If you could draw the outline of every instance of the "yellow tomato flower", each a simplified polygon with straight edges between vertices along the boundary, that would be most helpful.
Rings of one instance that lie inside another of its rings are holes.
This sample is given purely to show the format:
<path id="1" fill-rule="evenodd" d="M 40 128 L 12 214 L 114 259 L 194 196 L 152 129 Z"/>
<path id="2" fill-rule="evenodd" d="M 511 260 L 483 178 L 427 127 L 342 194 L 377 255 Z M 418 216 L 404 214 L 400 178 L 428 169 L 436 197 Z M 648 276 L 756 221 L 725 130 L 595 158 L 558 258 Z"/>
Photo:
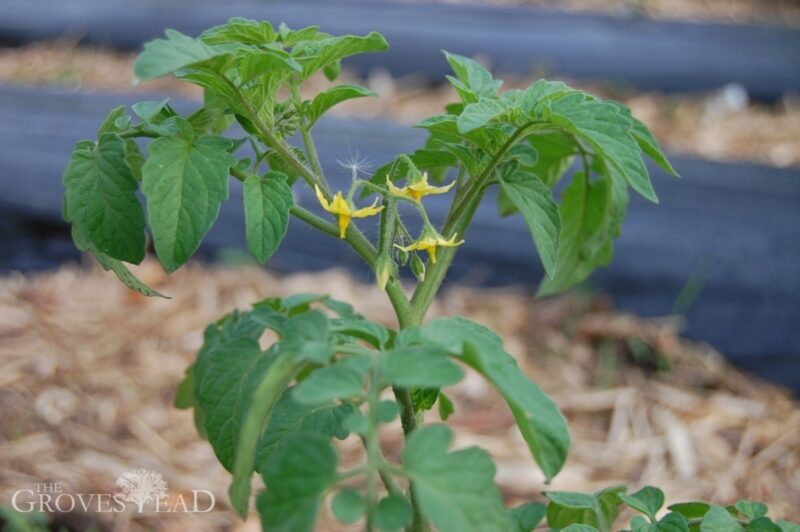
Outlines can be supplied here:
<path id="1" fill-rule="evenodd" d="M 426 251 L 430 257 L 431 263 L 436 264 L 436 251 L 438 247 L 454 247 L 463 244 L 465 240 L 456 241 L 457 235 L 453 235 L 449 240 L 432 230 L 425 230 L 418 240 L 407 246 L 402 246 L 395 244 L 396 247 L 405 252 L 416 251 Z"/>
<path id="2" fill-rule="evenodd" d="M 429 185 L 427 172 L 423 172 L 421 179 L 415 182 L 408 184 L 401 188 L 397 187 L 390 181 L 388 176 L 386 181 L 389 189 L 392 194 L 399 196 L 407 197 L 416 201 L 420 201 L 423 196 L 435 194 L 442 194 L 448 192 L 455 184 L 455 180 L 445 187 L 438 187 Z"/>
<path id="3" fill-rule="evenodd" d="M 315 185 L 315 189 L 318 200 L 324 209 L 337 217 L 341 240 L 345 238 L 346 230 L 350 223 L 351 218 L 362 218 L 374 215 L 380 212 L 384 206 L 377 207 L 378 199 L 377 197 L 372 206 L 358 209 L 350 201 L 345 199 L 341 191 L 338 191 L 329 203 L 319 187 Z"/>

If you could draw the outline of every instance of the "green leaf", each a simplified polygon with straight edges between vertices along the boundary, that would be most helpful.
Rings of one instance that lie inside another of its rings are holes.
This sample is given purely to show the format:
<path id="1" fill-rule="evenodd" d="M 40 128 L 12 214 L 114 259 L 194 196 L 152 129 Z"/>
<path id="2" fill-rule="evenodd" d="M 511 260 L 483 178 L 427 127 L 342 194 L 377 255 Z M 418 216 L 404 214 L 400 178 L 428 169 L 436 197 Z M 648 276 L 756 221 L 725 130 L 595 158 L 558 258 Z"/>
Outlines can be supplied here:
<path id="1" fill-rule="evenodd" d="M 538 159 L 538 153 L 531 143 L 518 143 L 510 147 L 505 156 L 512 160 L 514 160 L 527 170 L 534 168 Z"/>
<path id="2" fill-rule="evenodd" d="M 439 388 L 420 388 L 411 390 L 411 398 L 413 407 L 415 412 L 426 411 L 432 409 L 440 394 Z"/>
<path id="3" fill-rule="evenodd" d="M 678 177 L 677 173 L 668 160 L 662 149 L 648 128 L 642 122 L 635 118 L 631 117 L 633 126 L 630 132 L 639 145 L 642 151 L 646 154 L 663 169 L 671 175 Z"/>
<path id="4" fill-rule="evenodd" d="M 632 508 L 647 515 L 650 519 L 655 521 L 657 512 L 662 508 L 665 499 L 664 494 L 660 489 L 650 486 L 646 486 L 637 492 L 629 495 L 623 494 L 619 495 L 623 502 Z"/>
<path id="5" fill-rule="evenodd" d="M 501 189 L 509 200 L 523 216 L 535 243 L 537 251 L 547 274 L 552 278 L 556 273 L 561 222 L 558 205 L 553 199 L 550 188 L 542 182 L 533 174 L 522 172 L 518 172 L 508 177 L 500 177 L 499 181 Z"/>
<path id="6" fill-rule="evenodd" d="M 135 140 L 131 138 L 124 139 L 125 143 L 125 160 L 132 174 L 137 181 L 141 181 L 142 177 L 142 169 L 145 162 L 146 161 L 138 145 Z"/>
<path id="7" fill-rule="evenodd" d="M 376 508 L 373 518 L 374 524 L 377 528 L 385 530 L 395 530 L 403 528 L 410 524 L 413 516 L 411 507 L 405 497 L 395 495 L 391 495 L 381 499 Z"/>
<path id="8" fill-rule="evenodd" d="M 765 516 L 759 516 L 752 519 L 745 528 L 746 532 L 782 532 L 781 527 L 773 522 L 771 519 Z"/>
<path id="9" fill-rule="evenodd" d="M 301 367 L 294 359 L 292 352 L 286 351 L 276 357 L 262 377 L 256 384 L 249 397 L 245 396 L 243 408 L 245 412 L 242 420 L 237 444 L 233 469 L 233 479 L 229 489 L 231 504 L 243 519 L 247 517 L 251 490 L 251 479 L 259 443 L 262 433 L 270 418 L 271 413 L 281 394 Z"/>
<path id="10" fill-rule="evenodd" d="M 134 65 L 134 71 L 137 79 L 141 81 L 150 80 L 205 61 L 229 53 L 231 49 L 222 47 L 215 47 L 174 30 L 169 29 L 165 32 L 167 39 L 157 39 L 144 44 L 144 50 L 138 57 Z"/>
<path id="11" fill-rule="evenodd" d="M 709 510 L 704 515 L 700 528 L 700 532 L 734 532 L 744 530 L 737 520 L 733 518 L 727 510 L 719 506 L 711 505 Z"/>
<path id="12" fill-rule="evenodd" d="M 482 96 L 496 96 L 497 91 L 502 84 L 501 80 L 494 80 L 490 72 L 484 67 L 477 62 L 469 58 L 459 55 L 442 51 L 456 76 L 457 80 L 448 76 L 448 78 L 462 97 L 465 103 L 477 101 Z"/>
<path id="13" fill-rule="evenodd" d="M 228 171 L 236 163 L 235 159 L 228 151 L 233 145 L 228 139 L 214 136 L 203 136 L 196 139 L 175 136 L 154 139 L 149 146 L 150 157 L 144 165 L 142 189 L 148 204 L 148 217 L 158 258 L 168 272 L 174 271 L 187 261 L 198 248 L 202 239 L 210 228 L 218 215 L 221 204 L 228 196 Z"/>
<path id="14" fill-rule="evenodd" d="M 278 31 L 280 43 L 281 41 L 285 47 L 289 47 L 294 46 L 303 41 L 311 41 L 320 40 L 331 36 L 329 34 L 319 31 L 319 26 L 309 26 L 296 30 L 292 30 L 284 23 L 280 23 Z"/>
<path id="15" fill-rule="evenodd" d="M 173 406 L 178 409 L 187 409 L 192 408 L 196 405 L 196 401 L 194 391 L 195 386 L 194 379 L 194 365 L 192 365 L 187 368 L 183 379 L 180 383 L 176 391 L 175 397 L 173 402 Z"/>
<path id="16" fill-rule="evenodd" d="M 544 518 L 546 514 L 546 505 L 539 502 L 529 502 L 508 510 L 513 520 L 517 525 L 516 532 L 532 532 Z"/>
<path id="17" fill-rule="evenodd" d="M 198 355 L 195 377 L 195 393 L 199 404 L 205 414 L 206 430 L 211 444 L 221 464 L 228 470 L 232 470 L 243 419 L 252 401 L 253 393 L 275 358 L 274 349 L 264 352 L 259 348 L 257 340 L 251 337 L 240 337 L 220 344 Z"/>
<path id="18" fill-rule="evenodd" d="M 607 164 L 612 175 L 617 174 L 622 177 L 638 192 L 646 198 L 656 203 L 658 199 L 652 187 L 647 169 L 641 157 L 641 151 L 637 142 L 631 134 L 632 124 L 630 118 L 619 109 L 616 104 L 588 98 L 582 94 L 570 94 L 552 102 L 547 116 L 548 120 L 572 133 L 590 145 Z"/>
<path id="19" fill-rule="evenodd" d="M 388 399 L 386 400 L 381 400 L 378 404 L 376 411 L 376 416 L 379 422 L 384 423 L 389 423 L 397 417 L 399 413 L 399 407 L 396 401 Z"/>
<path id="20" fill-rule="evenodd" d="M 776 523 L 782 532 L 800 532 L 800 525 L 786 520 L 780 520 Z"/>
<path id="21" fill-rule="evenodd" d="M 314 406 L 326 404 L 335 399 L 346 399 L 361 396 L 363 392 L 364 376 L 368 368 L 369 361 L 361 357 L 352 357 L 337 362 L 333 365 L 316 370 L 307 378 L 300 383 L 294 390 L 293 396 L 294 400 L 303 405 Z"/>
<path id="22" fill-rule="evenodd" d="M 548 479 L 556 475 L 566 460 L 570 440 L 566 422 L 551 399 L 522 373 L 514 358 L 503 349 L 502 339 L 485 327 L 460 317 L 438 318 L 418 329 L 408 329 L 401 333 L 401 342 L 414 343 L 414 337 L 426 344 L 437 344 L 459 358 L 481 374 L 494 385 L 508 403 L 523 436 L 533 456 Z"/>
<path id="23" fill-rule="evenodd" d="M 275 348 L 265 352 L 260 349 L 257 339 L 250 336 L 242 336 L 220 343 L 207 351 L 199 353 L 195 376 L 196 382 L 196 397 L 204 413 L 206 433 L 220 463 L 228 470 L 233 470 L 236 450 L 238 446 L 243 421 L 252 401 L 254 392 L 266 374 L 275 357 Z"/>
<path id="24" fill-rule="evenodd" d="M 243 192 L 246 233 L 248 248 L 253 257 L 261 263 L 267 262 L 277 249 L 288 229 L 289 219 L 289 212 L 293 204 L 292 192 L 285 175 L 279 172 L 270 172 L 260 179 L 254 175 L 248 176 L 244 181 Z"/>
<path id="25" fill-rule="evenodd" d="M 98 138 L 107 133 L 119 133 L 126 130 L 130 127 L 130 117 L 126 115 L 126 107 L 123 105 L 115 108 L 111 110 L 98 130 L 97 135 Z"/>
<path id="26" fill-rule="evenodd" d="M 403 466 L 416 492 L 422 514 L 443 532 L 471 532 L 506 531 L 512 528 L 511 520 L 503 505 L 500 491 L 494 483 L 495 465 L 484 451 L 474 447 L 453 452 L 447 452 L 452 439 L 452 431 L 443 425 L 430 425 L 415 430 L 407 440 L 403 453 Z"/>
<path id="27" fill-rule="evenodd" d="M 703 502 L 688 502 L 684 503 L 678 503 L 668 506 L 668 509 L 681 515 L 688 519 L 694 519 L 702 517 L 707 513 L 711 506 L 707 503 Z"/>
<path id="28" fill-rule="evenodd" d="M 323 67 L 323 72 L 326 78 L 330 81 L 335 81 L 338 77 L 341 72 L 341 61 L 337 61 L 328 64 Z"/>
<path id="29" fill-rule="evenodd" d="M 565 133 L 556 133 L 538 134 L 530 137 L 529 141 L 537 151 L 538 157 L 536 162 L 531 171 L 544 182 L 548 187 L 553 188 L 560 178 L 572 164 L 576 147 L 574 140 Z"/>
<path id="30" fill-rule="evenodd" d="M 383 360 L 382 375 L 389 383 L 402 388 L 436 388 L 455 384 L 463 378 L 464 374 L 463 370 L 448 357 L 448 353 L 437 346 L 428 347 L 422 346 L 414 346 L 412 347 L 400 347 L 387 351 Z"/>
<path id="31" fill-rule="evenodd" d="M 312 532 L 321 505 L 323 493 L 335 483 L 338 458 L 328 439 L 320 435 L 305 435 L 293 438 L 282 447 L 275 459 L 270 461 L 263 478 L 268 488 L 259 495 L 257 504 L 263 529 L 273 531 Z"/>
<path id="32" fill-rule="evenodd" d="M 291 351 L 297 361 L 309 361 L 320 364 L 327 364 L 332 354 L 330 338 L 330 321 L 322 311 L 305 309 L 301 314 L 292 316 L 284 325 L 282 333 L 282 346 L 285 351 Z"/>
<path id="33" fill-rule="evenodd" d="M 465 134 L 473 130 L 480 128 L 508 111 L 510 107 L 510 103 L 508 101 L 496 98 L 482 97 L 477 102 L 466 105 L 463 111 L 459 116 L 457 120 L 457 128 L 460 133 Z"/>
<path id="34" fill-rule="evenodd" d="M 588 525 L 584 524 L 572 524 L 562 529 L 561 528 L 561 532 L 596 532 L 599 530 L 593 526 Z"/>
<path id="35" fill-rule="evenodd" d="M 541 78 L 524 90 L 517 100 L 521 111 L 532 120 L 540 118 L 544 111 L 547 104 L 566 95 L 580 92 L 571 88 L 562 82 L 558 81 L 548 81 Z"/>
<path id="36" fill-rule="evenodd" d="M 689 525 L 687 519 L 679 513 L 671 512 L 655 523 L 649 526 L 648 532 L 689 532 Z"/>
<path id="37" fill-rule="evenodd" d="M 95 250 L 113 259 L 138 264 L 143 260 L 145 253 L 144 212 L 136 194 L 138 184 L 126 161 L 126 142 L 114 133 L 102 134 L 94 149 L 75 149 L 63 177 L 65 189 L 65 218 L 75 226 L 88 239 Z"/>
<path id="38" fill-rule="evenodd" d="M 443 421 L 447 421 L 447 420 L 454 412 L 454 406 L 452 402 L 446 394 L 440 392 L 438 396 L 438 407 L 440 419 Z"/>
<path id="39" fill-rule="evenodd" d="M 364 37 L 349 35 L 325 38 L 320 40 L 302 42 L 293 47 L 292 54 L 303 66 L 302 79 L 306 79 L 313 73 L 327 65 L 338 61 L 349 56 L 361 53 L 376 52 L 388 50 L 389 46 L 384 37 L 376 32 L 371 32 Z"/>
<path id="40" fill-rule="evenodd" d="M 738 512 L 749 519 L 753 519 L 767 515 L 768 509 L 766 505 L 762 503 L 746 500 L 738 500 L 734 506 Z"/>
<path id="41" fill-rule="evenodd" d="M 291 57 L 289 53 L 279 48 L 260 48 L 262 49 L 241 50 L 237 53 L 238 75 L 238 86 L 245 86 L 250 82 L 259 79 L 268 79 L 275 76 L 282 80 L 288 75 L 294 72 L 299 72 L 303 69 L 300 64 Z"/>
<path id="42" fill-rule="evenodd" d="M 357 490 L 351 489 L 343 489 L 336 494 L 332 501 L 332 511 L 336 518 L 341 522 L 347 524 L 354 523 L 360 519 L 364 513 L 366 506 L 364 498 Z"/>
<path id="43" fill-rule="evenodd" d="M 134 113 L 140 118 L 142 122 L 149 124 L 158 125 L 162 123 L 167 119 L 178 115 L 176 113 L 168 103 L 170 99 L 166 98 L 158 101 L 144 101 L 133 104 L 131 107 Z"/>
<path id="44" fill-rule="evenodd" d="M 584 524 L 593 526 L 602 532 L 610 532 L 619 512 L 622 502 L 619 495 L 625 491 L 625 486 L 615 486 L 597 492 L 593 495 L 569 492 L 545 492 L 546 496 L 551 499 L 547 512 L 548 525 L 553 528 L 562 528 L 572 524 Z"/>
<path id="45" fill-rule="evenodd" d="M 170 298 L 153 289 L 146 285 L 133 275 L 123 262 L 108 256 L 103 253 L 98 251 L 79 230 L 74 224 L 71 231 L 73 241 L 78 249 L 85 252 L 90 252 L 105 271 L 112 271 L 125 286 L 143 295 L 150 297 L 161 297 L 167 299 Z"/>
<path id="46" fill-rule="evenodd" d="M 306 116 L 310 124 L 314 124 L 323 114 L 336 105 L 344 101 L 355 98 L 366 97 L 378 97 L 377 93 L 361 86 L 352 84 L 342 84 L 326 90 L 318 94 L 308 105 L 306 111 Z"/>
<path id="47" fill-rule="evenodd" d="M 331 327 L 333 332 L 362 340 L 369 343 L 375 348 L 382 349 L 389 340 L 390 334 L 387 328 L 384 326 L 366 319 L 361 315 L 355 313 L 344 317 L 333 319 L 331 322 Z M 329 299 L 326 304 L 332 303 Z"/>
<path id="48" fill-rule="evenodd" d="M 565 290 L 586 279 L 598 265 L 608 264 L 613 238 L 617 237 L 627 204 L 627 195 L 624 183 L 614 183 L 607 175 L 588 183 L 585 174 L 581 172 L 574 175 L 572 183 L 563 192 L 560 210 L 562 224 L 559 239 L 558 255 L 555 277 L 548 279 L 544 279 L 538 291 L 539 296 L 554 294 Z"/>
<path id="49" fill-rule="evenodd" d="M 215 26 L 205 31 L 200 35 L 199 39 L 208 44 L 224 44 L 237 43 L 257 45 L 269 44 L 275 41 L 277 35 L 272 26 L 268 21 L 260 21 L 239 17 L 235 17 L 228 20 L 226 24 Z"/>
<path id="50" fill-rule="evenodd" d="M 274 459 L 280 449 L 295 436 L 300 437 L 309 434 L 319 434 L 331 438 L 344 439 L 350 434 L 345 425 L 345 419 L 355 411 L 354 406 L 347 404 L 336 405 L 332 404 L 311 407 L 303 405 L 295 401 L 292 396 L 293 388 L 287 388 L 274 408 L 268 425 L 260 441 L 256 461 L 256 470 L 263 475 L 269 462 Z"/>
<path id="51" fill-rule="evenodd" d="M 562 507 L 573 509 L 587 509 L 594 510 L 596 507 L 596 499 L 593 495 L 573 492 L 555 491 L 548 491 L 544 493 L 550 500 Z"/>
<path id="52" fill-rule="evenodd" d="M 668 173 L 673 176 L 678 177 L 678 175 L 668 160 L 661 147 L 654 137 L 651 131 L 639 120 L 633 117 L 629 109 L 619 102 L 609 101 L 609 103 L 616 105 L 619 111 L 627 117 L 631 123 L 632 127 L 630 132 L 642 151 Z"/>

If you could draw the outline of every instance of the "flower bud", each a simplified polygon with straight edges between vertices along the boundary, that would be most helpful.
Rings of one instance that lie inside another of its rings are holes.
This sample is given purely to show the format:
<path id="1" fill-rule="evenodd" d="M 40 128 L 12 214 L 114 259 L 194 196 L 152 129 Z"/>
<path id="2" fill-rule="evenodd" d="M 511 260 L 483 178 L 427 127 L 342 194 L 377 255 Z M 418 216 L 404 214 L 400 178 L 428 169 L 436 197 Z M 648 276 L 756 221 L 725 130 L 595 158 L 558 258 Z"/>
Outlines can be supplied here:
<path id="1" fill-rule="evenodd" d="M 392 275 L 394 266 L 388 253 L 381 253 L 378 258 L 375 269 L 376 281 L 379 288 L 383 291 Z"/>
<path id="2" fill-rule="evenodd" d="M 424 282 L 426 270 L 424 262 L 420 258 L 418 254 L 414 253 L 411 260 L 411 269 L 414 274 L 420 282 Z"/>

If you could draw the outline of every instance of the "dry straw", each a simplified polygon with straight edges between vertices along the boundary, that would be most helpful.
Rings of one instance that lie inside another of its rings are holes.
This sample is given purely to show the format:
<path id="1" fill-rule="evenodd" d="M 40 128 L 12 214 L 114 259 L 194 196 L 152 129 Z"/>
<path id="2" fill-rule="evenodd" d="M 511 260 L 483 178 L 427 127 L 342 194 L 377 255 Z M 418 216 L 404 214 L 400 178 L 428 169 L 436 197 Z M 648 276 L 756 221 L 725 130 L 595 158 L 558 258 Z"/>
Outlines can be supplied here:
<path id="1" fill-rule="evenodd" d="M 214 512 L 200 516 L 185 514 L 102 514 L 95 517 L 104 528 L 116 530 L 237 530 L 257 528 L 255 516 L 242 525 L 225 504 L 229 475 L 220 468 L 208 444 L 198 437 L 189 412 L 172 409 L 171 402 L 177 384 L 201 342 L 203 327 L 223 313 L 261 297 L 307 291 L 328 292 L 336 298 L 355 302 L 360 311 L 392 324 L 393 316 L 381 293 L 339 271 L 278 277 L 254 268 L 207 269 L 193 266 L 168 278 L 150 261 L 136 271 L 145 282 L 172 296 L 172 300 L 147 299 L 127 290 L 109 273 L 63 268 L 52 274 L 31 277 L 13 276 L 0 280 L 0 500 L 7 502 L 12 492 L 45 480 L 60 481 L 70 492 L 113 492 L 117 475 L 140 466 L 163 473 L 173 497 L 193 489 L 212 489 L 220 502 Z M 569 418 L 574 440 L 568 464 L 551 488 L 587 491 L 618 483 L 662 486 L 671 502 L 696 498 L 728 503 L 742 497 L 768 501 L 776 517 L 798 517 L 792 510 L 800 507 L 800 410 L 784 391 L 739 374 L 710 349 L 678 338 L 674 320 L 649 321 L 611 311 L 601 300 L 574 297 L 534 303 L 522 291 L 455 288 L 447 291 L 432 309 L 432 315 L 461 313 L 498 331 L 523 368 L 552 395 Z M 498 464 L 497 479 L 510 503 L 540 498 L 545 485 L 498 397 L 481 379 L 471 377 L 449 392 L 455 403 L 456 446 L 481 445 L 494 455 Z M 346 462 L 358 459 L 358 442 L 348 439 L 339 446 Z M 384 435 L 387 446 L 400 446 L 400 431 L 389 429 Z M 85 523 L 85 516 L 63 516 L 63 522 Z M 327 518 L 320 530 L 340 530 Z"/>

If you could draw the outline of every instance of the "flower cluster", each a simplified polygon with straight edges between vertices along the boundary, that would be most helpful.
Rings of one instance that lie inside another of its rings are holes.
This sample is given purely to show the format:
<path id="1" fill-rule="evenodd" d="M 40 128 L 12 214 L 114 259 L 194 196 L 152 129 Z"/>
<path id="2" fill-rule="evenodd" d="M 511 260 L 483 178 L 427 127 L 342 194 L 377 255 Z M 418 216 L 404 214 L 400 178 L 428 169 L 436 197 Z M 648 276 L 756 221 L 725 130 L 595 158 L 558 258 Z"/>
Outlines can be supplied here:
<path id="1" fill-rule="evenodd" d="M 318 186 L 315 189 L 318 200 L 325 210 L 337 217 L 340 238 L 344 239 L 352 218 L 363 218 L 380 213 L 385 207 L 377 205 L 378 199 L 369 207 L 357 208 L 352 200 L 353 190 L 345 197 L 341 191 L 337 191 L 330 202 Z M 447 238 L 441 235 L 424 216 L 424 228 L 417 240 L 408 245 L 393 244 L 399 249 L 405 252 L 420 251 L 427 252 L 431 263 L 435 265 L 437 258 L 437 249 L 441 247 L 455 247 L 464 243 L 463 239 L 459 240 L 455 234 Z M 424 196 L 442 194 L 449 192 L 455 186 L 455 180 L 446 186 L 438 187 L 429 184 L 427 172 L 423 172 L 417 179 L 409 179 L 405 186 L 398 187 L 387 177 L 386 182 L 389 194 L 420 204 Z M 384 285 L 390 268 L 383 266 L 381 271 L 379 284 Z"/>

